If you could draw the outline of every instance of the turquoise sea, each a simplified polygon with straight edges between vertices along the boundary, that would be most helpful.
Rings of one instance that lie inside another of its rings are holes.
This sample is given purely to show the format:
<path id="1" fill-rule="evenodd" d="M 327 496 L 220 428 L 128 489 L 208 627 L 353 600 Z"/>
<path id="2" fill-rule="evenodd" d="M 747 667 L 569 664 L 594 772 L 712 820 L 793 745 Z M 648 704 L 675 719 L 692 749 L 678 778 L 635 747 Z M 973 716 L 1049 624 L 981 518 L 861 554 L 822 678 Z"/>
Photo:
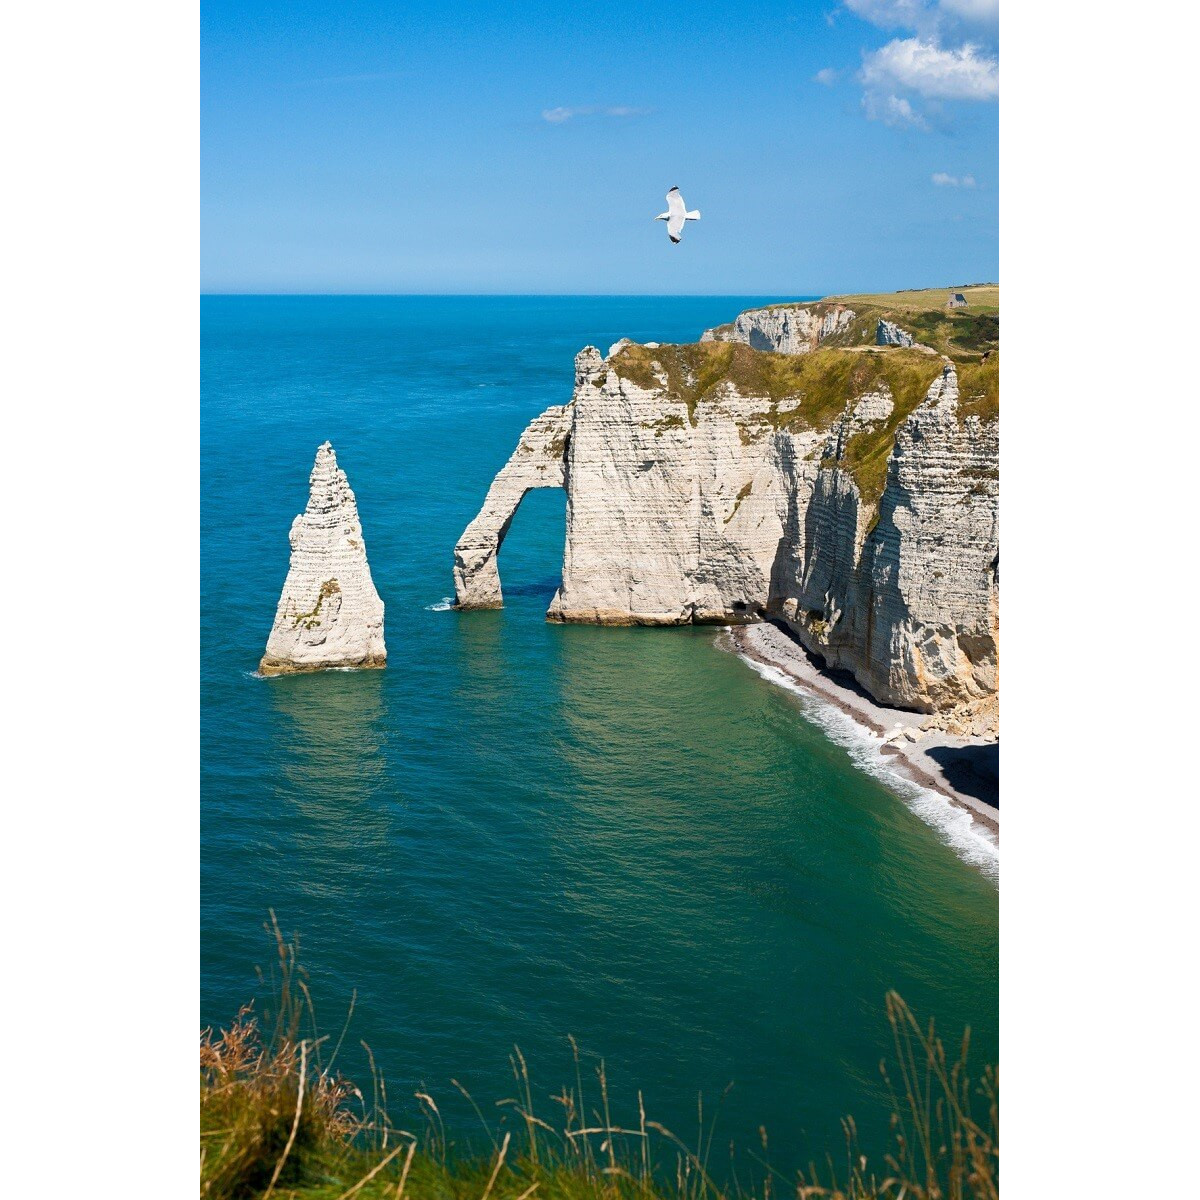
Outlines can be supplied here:
<path id="1" fill-rule="evenodd" d="M 518 1044 L 530 1066 L 538 1107 L 575 1076 L 567 1036 L 574 1035 L 589 1066 L 604 1057 L 616 1116 L 628 1118 L 642 1089 L 649 1115 L 694 1142 L 700 1093 L 708 1121 L 723 1090 L 716 1143 L 757 1149 L 765 1125 L 774 1162 L 785 1169 L 841 1148 L 840 1116 L 854 1113 L 869 1150 L 883 1144 L 887 1106 L 878 1064 L 891 1047 L 883 996 L 893 987 L 955 1041 L 970 1023 L 979 1062 L 997 1054 L 998 900 L 997 884 L 857 761 L 852 743 L 803 716 L 800 701 L 718 647 L 715 629 L 625 630 L 553 626 L 542 619 L 560 572 L 565 500 L 557 490 L 529 494 L 500 556 L 507 607 L 496 614 L 447 612 L 453 546 L 530 416 L 571 396 L 573 353 L 619 339 L 687 341 L 768 297 L 204 297 L 202 304 L 202 1022 L 220 1026 L 261 990 L 254 970 L 272 957 L 262 924 L 273 907 L 286 931 L 298 931 L 319 1021 L 337 1035 L 353 992 L 358 1001 L 339 1065 L 369 1082 L 361 1038 L 386 1076 L 390 1108 L 400 1125 L 417 1120 L 414 1090 L 432 1092 L 460 1145 L 479 1136 L 479 1119 L 450 1081 L 459 1080 L 494 1122 L 497 1101 L 515 1094 L 508 1054 Z M 357 496 L 373 576 L 386 605 L 387 670 L 262 680 L 254 676 L 288 564 L 288 526 L 304 504 L 315 448 L 329 438 Z"/>

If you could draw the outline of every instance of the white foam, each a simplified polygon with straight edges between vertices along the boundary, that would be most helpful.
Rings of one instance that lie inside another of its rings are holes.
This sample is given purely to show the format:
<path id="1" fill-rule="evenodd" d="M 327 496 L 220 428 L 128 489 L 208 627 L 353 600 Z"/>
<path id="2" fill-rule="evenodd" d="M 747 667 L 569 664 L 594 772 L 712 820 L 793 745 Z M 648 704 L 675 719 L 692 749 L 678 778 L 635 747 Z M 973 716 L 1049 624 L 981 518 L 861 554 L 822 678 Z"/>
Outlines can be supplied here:
<path id="1" fill-rule="evenodd" d="M 817 697 L 781 670 L 739 653 L 739 657 L 765 679 L 800 697 L 805 717 L 822 729 L 831 740 L 849 751 L 851 759 L 858 768 L 878 779 L 899 796 L 914 813 L 935 830 L 941 839 L 964 861 L 979 868 L 990 878 L 999 880 L 999 848 L 991 832 L 973 820 L 969 812 L 953 804 L 944 795 L 920 785 L 892 767 L 880 751 L 883 739 L 842 709 Z"/>
<path id="2" fill-rule="evenodd" d="M 448 596 L 443 598 L 438 602 L 431 605 L 425 606 L 425 611 L 438 612 L 449 611 L 453 609 L 454 602 L 454 598 Z"/>

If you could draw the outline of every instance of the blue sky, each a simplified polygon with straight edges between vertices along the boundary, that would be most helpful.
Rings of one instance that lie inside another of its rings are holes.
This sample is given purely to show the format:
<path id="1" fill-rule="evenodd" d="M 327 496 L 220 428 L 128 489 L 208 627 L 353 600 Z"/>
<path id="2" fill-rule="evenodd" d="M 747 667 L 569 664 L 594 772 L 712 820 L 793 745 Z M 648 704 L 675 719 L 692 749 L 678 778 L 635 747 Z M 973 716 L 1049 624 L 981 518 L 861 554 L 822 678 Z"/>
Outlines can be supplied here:
<path id="1" fill-rule="evenodd" d="M 996 0 L 844 0 L 682 5 L 566 2 L 517 4 L 206 0 L 202 8 L 202 289 L 208 292 L 815 294 L 969 282 L 998 278 L 998 65 Z M 703 216 L 674 247 L 654 218 L 673 184 Z"/>

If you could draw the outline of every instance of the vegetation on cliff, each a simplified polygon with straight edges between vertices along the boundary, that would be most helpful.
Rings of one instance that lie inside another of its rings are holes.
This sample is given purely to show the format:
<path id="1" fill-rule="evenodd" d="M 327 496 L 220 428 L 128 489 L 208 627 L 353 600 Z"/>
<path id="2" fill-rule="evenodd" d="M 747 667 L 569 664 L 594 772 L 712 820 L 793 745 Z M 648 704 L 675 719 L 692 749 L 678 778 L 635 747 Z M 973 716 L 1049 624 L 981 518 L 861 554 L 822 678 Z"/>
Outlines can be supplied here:
<path id="1" fill-rule="evenodd" d="M 200 1047 L 200 1195 L 211 1200 L 352 1200 L 591 1200 L 772 1200 L 777 1194 L 852 1200 L 995 1200 L 998 1196 L 998 1081 L 990 1067 L 976 1083 L 966 1072 L 967 1034 L 952 1062 L 931 1025 L 923 1028 L 897 995 L 887 996 L 887 1012 L 894 1036 L 894 1065 L 880 1065 L 893 1104 L 891 1153 L 875 1164 L 859 1152 L 853 1120 L 844 1120 L 844 1152 L 796 1178 L 770 1167 L 767 1135 L 746 1153 L 750 1173 L 725 1179 L 711 1162 L 716 1124 L 711 1120 L 693 1148 L 647 1115 L 639 1093 L 636 1128 L 614 1125 L 603 1063 L 587 1087 L 577 1053 L 575 1079 L 540 1107 L 524 1060 L 517 1049 L 512 1059 L 517 1096 L 499 1102 L 492 1124 L 476 1109 L 489 1146 L 485 1153 L 455 1153 L 434 1097 L 422 1091 L 414 1096 L 420 1133 L 398 1127 L 388 1114 L 386 1084 L 372 1063 L 371 1097 L 334 1070 L 346 1028 L 333 1043 L 316 1033 L 305 975 L 297 963 L 295 942 L 287 943 L 273 921 L 277 953 L 273 1004 L 261 1022 L 252 1004 L 242 1010 L 228 1030 L 203 1032 Z"/>
<path id="2" fill-rule="evenodd" d="M 955 309 L 947 308 L 948 289 L 927 289 L 886 294 L 864 294 L 827 297 L 817 302 L 778 303 L 746 311 L 755 312 L 791 308 L 804 308 L 820 316 L 835 310 L 849 308 L 855 313 L 854 319 L 841 329 L 822 340 L 821 346 L 850 348 L 874 345 L 879 320 L 891 321 L 914 336 L 917 342 L 951 358 L 956 362 L 977 362 L 983 354 L 999 349 L 999 285 L 979 285 L 960 288 L 967 301 L 967 307 Z M 714 332 L 719 335 L 734 329 L 732 324 L 718 327 Z"/>
<path id="3" fill-rule="evenodd" d="M 897 430 L 921 402 L 941 370 L 945 356 L 954 362 L 960 389 L 958 412 L 961 423 L 974 416 L 986 423 L 999 419 L 999 288 L 993 284 L 962 288 L 969 305 L 964 309 L 945 308 L 945 289 L 834 297 L 816 303 L 770 305 L 763 310 L 802 306 L 820 315 L 844 306 L 855 310 L 855 319 L 808 354 L 784 354 L 754 349 L 744 343 L 717 340 L 684 345 L 626 345 L 608 364 L 618 375 L 648 389 L 665 388 L 669 397 L 684 402 L 692 425 L 702 404 L 720 402 L 730 384 L 740 396 L 767 400 L 762 410 L 743 420 L 743 440 L 761 437 L 772 429 L 829 431 L 857 398 L 873 391 L 887 390 L 895 405 L 887 419 L 855 432 L 844 445 L 841 459 L 822 458 L 822 466 L 844 470 L 854 479 L 865 506 L 876 506 L 882 494 Z M 894 321 L 914 335 L 920 344 L 940 351 L 937 357 L 919 348 L 875 347 L 875 330 L 880 319 Z"/>
<path id="4" fill-rule="evenodd" d="M 654 347 L 628 345 L 615 358 L 611 366 L 621 376 L 645 388 L 660 388 L 665 374 L 667 395 L 686 404 L 690 422 L 695 425 L 701 405 L 721 403 L 730 384 L 744 397 L 762 398 L 768 403 L 748 418 L 743 418 L 745 438 L 754 438 L 775 430 L 830 431 L 856 399 L 868 393 L 885 390 L 892 396 L 893 409 L 887 420 L 858 432 L 848 440 L 841 460 L 825 459 L 825 466 L 836 466 L 851 474 L 865 503 L 876 504 L 884 489 L 887 465 L 899 426 L 918 407 L 941 372 L 943 360 L 914 349 L 889 348 L 858 351 L 825 347 L 804 355 L 788 355 L 755 350 L 741 343 L 708 342 Z M 960 367 L 960 375 L 980 398 L 971 409 L 987 419 L 988 403 L 998 407 L 998 368 L 991 358 L 987 363 Z"/>
<path id="5" fill-rule="evenodd" d="M 842 415 L 848 402 L 885 384 L 897 399 L 915 397 L 911 407 L 916 407 L 942 368 L 941 361 L 919 351 L 899 349 L 873 349 L 860 352 L 824 348 L 805 355 L 790 355 L 755 350 L 741 343 L 711 342 L 651 347 L 629 344 L 611 361 L 611 368 L 621 377 L 650 390 L 665 387 L 669 396 L 686 403 L 690 422 L 695 425 L 700 405 L 722 401 L 730 384 L 742 396 L 769 400 L 762 412 L 761 421 L 776 428 L 805 428 L 826 432 Z"/>

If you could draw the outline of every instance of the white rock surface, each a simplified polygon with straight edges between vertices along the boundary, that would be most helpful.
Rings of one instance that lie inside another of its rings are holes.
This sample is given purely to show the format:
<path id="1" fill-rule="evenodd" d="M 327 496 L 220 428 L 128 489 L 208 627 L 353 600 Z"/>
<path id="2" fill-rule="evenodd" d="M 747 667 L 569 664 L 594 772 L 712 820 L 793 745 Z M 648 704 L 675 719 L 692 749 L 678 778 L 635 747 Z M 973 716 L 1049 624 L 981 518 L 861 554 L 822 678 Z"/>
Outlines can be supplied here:
<path id="1" fill-rule="evenodd" d="M 766 603 L 773 561 L 781 535 L 779 481 L 771 440 L 744 443 L 741 431 L 765 411 L 768 402 L 727 389 L 721 399 L 698 407 L 693 423 L 684 400 L 671 396 L 665 386 L 644 387 L 609 367 L 591 347 L 576 360 L 587 364 L 568 412 L 571 430 L 566 472 L 568 481 L 567 529 L 562 585 L 547 614 L 553 619 L 610 624 L 671 624 L 749 619 Z"/>
<path id="2" fill-rule="evenodd" d="M 913 336 L 898 325 L 881 317 L 876 326 L 876 344 L 881 346 L 894 345 L 905 347 L 911 347 L 916 343 Z"/>
<path id="3" fill-rule="evenodd" d="M 830 307 L 815 305 L 810 307 L 800 306 L 785 306 L 748 311 L 740 314 L 732 324 L 705 331 L 701 341 L 741 342 L 755 349 L 788 354 L 807 354 L 829 337 L 843 329 L 855 319 L 855 312 L 840 305 Z"/>
<path id="4" fill-rule="evenodd" d="M 522 434 L 515 450 L 490 487 L 480 512 L 463 533 L 455 548 L 454 581 L 457 607 L 463 609 L 485 609 L 502 607 L 503 599 L 496 559 L 514 514 L 526 492 L 533 488 L 565 486 L 565 462 L 570 426 L 568 406 L 554 406 L 533 420 Z"/>
<path id="5" fill-rule="evenodd" d="M 845 667 L 880 702 L 926 711 L 948 709 L 992 695 L 998 690 L 998 423 L 959 417 L 957 375 L 948 361 L 921 404 L 899 427 L 879 508 L 864 506 L 850 475 L 840 470 L 822 470 L 806 513 L 804 569 L 780 584 L 782 596 L 795 602 L 783 611 L 807 645 L 833 667 Z"/>
<path id="6" fill-rule="evenodd" d="M 332 668 L 372 668 L 385 666 L 384 605 L 373 585 L 355 499 L 329 441 L 319 447 L 309 479 L 310 493 L 306 511 L 295 518 L 290 532 L 291 560 L 273 625 L 259 669 L 262 674 L 271 675 Z"/>
<path id="7" fill-rule="evenodd" d="M 531 423 L 455 550 L 455 584 L 459 607 L 495 607 L 502 602 L 495 555 L 521 498 L 531 486 L 564 486 L 568 492 L 563 581 L 548 610 L 550 619 L 607 624 L 667 624 L 747 621 L 767 613 L 782 617 L 829 665 L 846 668 L 879 701 L 929 713 L 970 704 L 981 722 L 998 686 L 998 423 L 959 417 L 957 375 L 948 360 L 922 400 L 896 430 L 882 498 L 865 504 L 851 470 L 838 466 L 852 438 L 894 418 L 895 398 L 878 379 L 846 397 L 842 412 L 819 430 L 789 418 L 799 401 L 790 396 L 745 395 L 726 378 L 690 407 L 684 396 L 696 379 L 679 380 L 681 357 L 671 359 L 676 376 L 653 354 L 632 371 L 618 342 L 608 360 L 590 346 L 576 357 L 576 388 L 570 404 L 550 409 Z M 667 359 L 677 347 L 655 350 Z"/>

